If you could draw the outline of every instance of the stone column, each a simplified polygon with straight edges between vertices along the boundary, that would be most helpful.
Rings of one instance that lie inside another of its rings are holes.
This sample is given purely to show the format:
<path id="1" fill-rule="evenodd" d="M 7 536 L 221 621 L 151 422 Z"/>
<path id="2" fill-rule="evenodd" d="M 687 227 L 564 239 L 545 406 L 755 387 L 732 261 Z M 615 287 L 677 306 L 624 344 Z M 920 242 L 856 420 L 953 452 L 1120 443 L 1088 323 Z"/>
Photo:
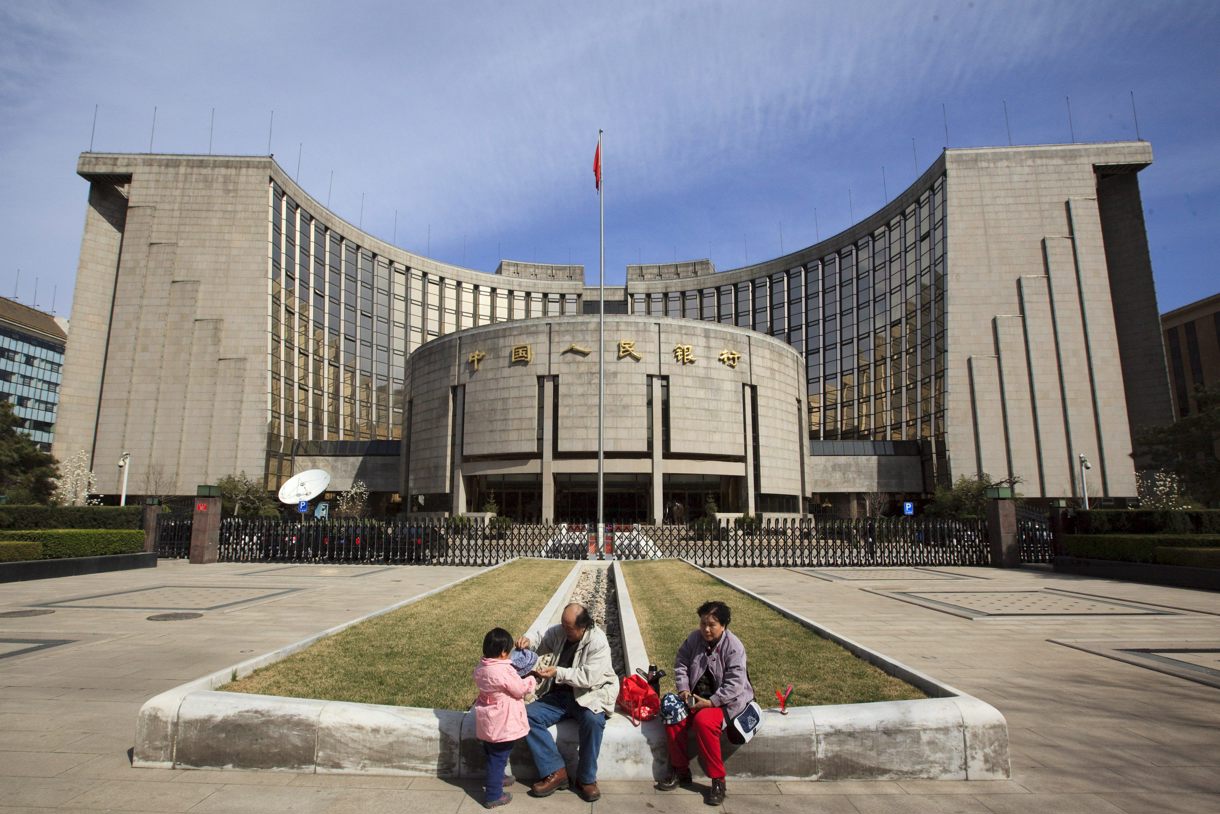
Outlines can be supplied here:
<path id="1" fill-rule="evenodd" d="M 151 504 L 143 506 L 142 517 L 142 525 L 144 532 L 144 552 L 149 553 L 156 552 L 157 548 L 157 520 L 161 512 L 162 507 L 158 504 Z"/>
<path id="2" fill-rule="evenodd" d="M 206 564 L 218 562 L 219 535 L 221 522 L 222 502 L 220 496 L 214 497 L 196 497 L 194 510 L 189 560 L 191 564 Z"/>
<path id="3" fill-rule="evenodd" d="M 746 515 L 753 516 L 756 510 L 754 500 L 755 493 L 754 470 L 753 420 L 752 393 L 750 385 L 743 385 L 742 392 L 745 462 L 745 489 Z"/>
<path id="4" fill-rule="evenodd" d="M 655 376 L 648 379 L 651 390 L 651 416 L 653 431 L 651 457 L 652 455 L 651 469 L 651 513 L 653 522 L 659 526 L 664 519 L 663 476 L 664 465 L 663 460 L 664 444 L 663 446 L 664 429 L 662 425 L 663 418 L 662 399 L 662 378 Z"/>
<path id="5" fill-rule="evenodd" d="M 555 401 L 555 377 L 548 376 L 543 378 L 542 441 L 540 471 L 542 496 L 541 519 L 544 524 L 554 523 L 555 495 L 553 469 L 553 455 L 554 441 L 553 436 Z"/>
<path id="6" fill-rule="evenodd" d="M 987 505 L 987 525 L 992 567 L 1020 567 L 1020 556 L 1015 507 L 1015 502 L 1010 499 L 990 499 Z"/>
<path id="7" fill-rule="evenodd" d="M 465 514 L 467 510 L 467 502 L 462 463 L 463 459 L 464 397 L 465 386 L 457 386 L 453 388 L 454 410 L 454 422 L 451 449 L 452 460 L 451 503 L 451 515 L 455 516 Z"/>

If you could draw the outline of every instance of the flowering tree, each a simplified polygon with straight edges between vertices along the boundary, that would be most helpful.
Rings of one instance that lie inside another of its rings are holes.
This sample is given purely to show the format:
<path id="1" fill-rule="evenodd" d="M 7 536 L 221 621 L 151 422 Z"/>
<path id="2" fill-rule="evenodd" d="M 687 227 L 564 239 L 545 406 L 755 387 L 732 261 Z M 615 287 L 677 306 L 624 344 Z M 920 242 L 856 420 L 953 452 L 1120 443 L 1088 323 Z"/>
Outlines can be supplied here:
<path id="1" fill-rule="evenodd" d="M 349 488 L 338 496 L 336 500 L 336 514 L 343 516 L 359 517 L 363 515 L 369 495 L 369 491 L 366 484 L 360 480 L 354 480 Z"/>
<path id="2" fill-rule="evenodd" d="M 1142 508 L 1165 510 L 1190 509 L 1192 505 L 1181 479 L 1177 473 L 1160 469 L 1139 471 L 1137 484 L 1138 494 Z"/>
<path id="3" fill-rule="evenodd" d="M 99 505 L 101 500 L 89 497 L 96 485 L 96 477 L 89 467 L 89 454 L 83 449 L 76 452 L 61 465 L 52 500 L 55 504 L 72 506 Z"/>

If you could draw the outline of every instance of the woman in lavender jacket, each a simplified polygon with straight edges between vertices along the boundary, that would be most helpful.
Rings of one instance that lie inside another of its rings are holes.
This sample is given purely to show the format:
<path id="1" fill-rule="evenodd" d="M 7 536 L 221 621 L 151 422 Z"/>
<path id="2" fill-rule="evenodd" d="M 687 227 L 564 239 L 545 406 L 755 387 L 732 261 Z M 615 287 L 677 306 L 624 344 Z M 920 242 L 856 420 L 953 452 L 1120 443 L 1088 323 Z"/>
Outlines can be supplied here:
<path id="1" fill-rule="evenodd" d="M 666 727 L 671 773 L 657 785 L 660 790 L 667 791 L 692 782 L 689 757 L 687 753 L 688 730 L 693 730 L 700 755 L 712 785 L 706 798 L 707 805 L 722 805 L 726 792 L 720 737 L 724 721 L 738 715 L 755 695 L 747 675 L 746 651 L 741 641 L 727 629 L 731 619 L 731 610 L 724 602 L 708 601 L 698 608 L 699 627 L 691 633 L 679 649 L 676 657 L 674 675 L 678 695 L 687 703 L 690 713 L 684 720 Z"/>

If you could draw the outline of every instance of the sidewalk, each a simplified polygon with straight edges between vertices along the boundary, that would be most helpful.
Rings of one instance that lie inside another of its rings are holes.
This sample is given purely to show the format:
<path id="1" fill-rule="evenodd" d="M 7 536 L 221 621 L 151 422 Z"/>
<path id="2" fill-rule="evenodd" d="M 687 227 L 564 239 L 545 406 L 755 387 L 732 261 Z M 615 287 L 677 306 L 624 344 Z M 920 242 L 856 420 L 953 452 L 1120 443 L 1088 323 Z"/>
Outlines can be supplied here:
<path id="1" fill-rule="evenodd" d="M 1093 650 L 1189 649 L 1193 651 L 1130 656 L 1174 671 L 1207 671 L 1220 679 L 1220 594 L 1060 576 L 1047 571 L 950 568 L 904 569 L 721 569 L 715 573 L 992 704 L 1006 716 L 1010 728 L 1011 782 L 784 783 L 733 781 L 731 763 L 725 811 L 828 812 L 1191 812 L 1220 811 L 1220 689 L 1048 641 L 1077 639 Z M 481 812 L 472 784 L 424 778 L 132 769 L 128 763 L 137 712 L 144 701 L 163 690 L 470 574 L 472 568 L 227 564 L 194 567 L 182 561 L 163 561 L 154 569 L 0 585 L 0 812 L 337 812 Z M 590 806 L 567 792 L 532 801 L 518 785 L 512 811 L 696 812 L 709 810 L 693 791 L 657 792 L 645 783 L 605 783 L 602 802 Z M 201 614 L 194 618 L 151 622 L 150 615 Z"/>

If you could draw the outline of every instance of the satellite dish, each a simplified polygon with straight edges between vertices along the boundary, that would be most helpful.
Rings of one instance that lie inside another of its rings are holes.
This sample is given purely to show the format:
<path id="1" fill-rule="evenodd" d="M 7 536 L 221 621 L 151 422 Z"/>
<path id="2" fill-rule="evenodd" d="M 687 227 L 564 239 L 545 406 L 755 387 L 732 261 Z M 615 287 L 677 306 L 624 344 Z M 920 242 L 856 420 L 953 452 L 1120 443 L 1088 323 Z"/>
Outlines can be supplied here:
<path id="1" fill-rule="evenodd" d="M 292 477 L 280 487 L 278 494 L 279 501 L 286 504 L 297 504 L 302 501 L 308 501 L 325 491 L 331 480 L 331 476 L 327 471 L 319 469 L 310 469 L 302 472 Z"/>

